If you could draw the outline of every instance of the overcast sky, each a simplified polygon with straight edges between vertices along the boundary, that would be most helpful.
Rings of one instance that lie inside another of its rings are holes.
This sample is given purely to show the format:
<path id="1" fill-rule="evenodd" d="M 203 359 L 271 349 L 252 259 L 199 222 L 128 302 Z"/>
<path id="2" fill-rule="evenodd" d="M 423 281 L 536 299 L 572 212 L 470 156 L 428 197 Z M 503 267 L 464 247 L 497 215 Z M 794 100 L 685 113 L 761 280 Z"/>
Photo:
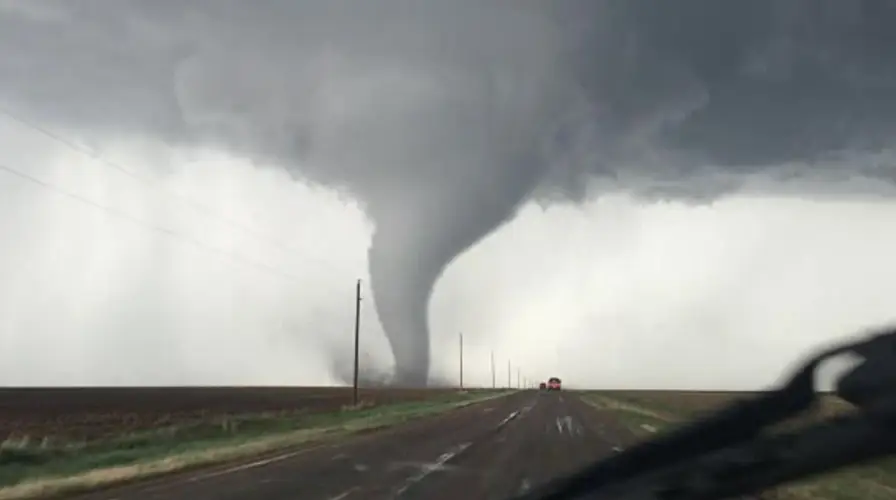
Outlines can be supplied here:
<path id="1" fill-rule="evenodd" d="M 888 10 L 868 11 L 873 2 L 759 2 L 727 14 L 701 0 L 659 16 L 639 3 L 573 2 L 561 9 L 534 2 L 381 2 L 375 10 L 352 3 L 241 2 L 25 1 L 0 2 L 0 226 L 4 243 L 0 250 L 0 385 L 139 384 L 343 384 L 351 354 L 355 279 L 363 279 L 362 324 L 364 363 L 377 376 L 393 371 L 393 350 L 404 380 L 457 378 L 457 333 L 465 332 L 467 382 L 491 385 L 490 352 L 495 353 L 499 383 L 506 381 L 508 360 L 532 381 L 556 375 L 573 386 L 673 388 L 758 388 L 773 382 L 811 348 L 896 318 L 896 200 L 893 196 L 896 81 Z"/>

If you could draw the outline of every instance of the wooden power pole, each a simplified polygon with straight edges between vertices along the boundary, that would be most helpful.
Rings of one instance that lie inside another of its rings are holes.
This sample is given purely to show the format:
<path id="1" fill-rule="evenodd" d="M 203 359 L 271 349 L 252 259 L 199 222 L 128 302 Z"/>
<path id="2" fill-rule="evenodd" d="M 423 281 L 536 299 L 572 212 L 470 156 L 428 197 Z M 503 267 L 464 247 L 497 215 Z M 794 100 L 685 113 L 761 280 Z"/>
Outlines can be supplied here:
<path id="1" fill-rule="evenodd" d="M 359 343 L 360 321 L 361 289 L 361 281 L 359 278 L 356 285 L 356 298 L 354 336 L 354 356 L 353 379 L 353 406 L 357 406 L 359 403 L 358 399 L 359 379 Z"/>

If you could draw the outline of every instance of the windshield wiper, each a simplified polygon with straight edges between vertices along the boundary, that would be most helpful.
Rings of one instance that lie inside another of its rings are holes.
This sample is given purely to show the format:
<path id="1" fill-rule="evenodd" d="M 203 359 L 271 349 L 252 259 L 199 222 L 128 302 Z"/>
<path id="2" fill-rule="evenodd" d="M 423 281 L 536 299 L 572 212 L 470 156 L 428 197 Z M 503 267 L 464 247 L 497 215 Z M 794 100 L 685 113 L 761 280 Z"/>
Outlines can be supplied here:
<path id="1" fill-rule="evenodd" d="M 518 498 L 534 500 L 611 499 L 678 500 L 721 499 L 754 493 L 786 482 L 896 453 L 896 328 L 890 328 L 861 341 L 844 345 L 825 351 L 806 362 L 784 386 L 751 400 L 737 402 L 717 413 L 595 463 L 570 476 L 555 480 L 543 487 Z M 836 381 L 836 394 L 858 408 L 851 414 L 827 419 L 817 424 L 794 431 L 770 434 L 765 432 L 771 427 L 812 408 L 819 402 L 814 381 L 818 366 L 832 357 L 848 353 L 857 354 L 863 361 Z"/>

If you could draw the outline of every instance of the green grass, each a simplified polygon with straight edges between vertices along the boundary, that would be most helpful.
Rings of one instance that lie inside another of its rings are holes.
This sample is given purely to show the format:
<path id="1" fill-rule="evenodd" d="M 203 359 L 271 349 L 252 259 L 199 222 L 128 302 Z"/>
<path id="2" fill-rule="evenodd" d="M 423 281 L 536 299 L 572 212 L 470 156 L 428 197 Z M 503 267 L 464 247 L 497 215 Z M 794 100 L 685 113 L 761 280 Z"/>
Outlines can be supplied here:
<path id="1" fill-rule="evenodd" d="M 594 391 L 585 393 L 582 399 L 599 408 L 617 411 L 620 420 L 640 436 L 647 436 L 650 432 L 638 431 L 644 424 L 653 426 L 659 432 L 667 430 L 678 422 L 689 420 L 732 401 L 732 397 L 726 398 L 722 393 L 678 393 L 674 392 L 636 393 Z M 884 461 L 853 467 L 836 472 L 786 485 L 766 494 L 768 498 L 784 500 L 880 500 L 896 498 L 896 458 Z M 823 396 L 818 413 L 780 425 L 780 429 L 798 427 L 827 416 L 852 411 L 848 404 L 831 396 Z"/>
<path id="2" fill-rule="evenodd" d="M 422 401 L 370 407 L 348 408 L 328 414 L 306 415 L 249 415 L 176 427 L 169 427 L 85 444 L 5 443 L 0 449 L 0 500 L 32 497 L 63 491 L 67 492 L 241 458 L 306 444 L 359 431 L 384 427 L 507 394 L 493 391 L 447 392 Z"/>

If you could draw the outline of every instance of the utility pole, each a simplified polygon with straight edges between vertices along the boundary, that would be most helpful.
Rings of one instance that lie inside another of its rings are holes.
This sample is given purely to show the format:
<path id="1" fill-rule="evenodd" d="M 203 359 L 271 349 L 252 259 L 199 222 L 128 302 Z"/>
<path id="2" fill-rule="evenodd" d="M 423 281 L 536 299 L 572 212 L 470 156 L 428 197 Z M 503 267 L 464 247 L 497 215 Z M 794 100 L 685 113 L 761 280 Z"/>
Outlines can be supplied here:
<path id="1" fill-rule="evenodd" d="M 490 361 L 491 363 L 492 386 L 493 389 L 497 388 L 496 387 L 495 360 L 494 359 L 494 351 L 491 351 Z"/>
<path id="2" fill-rule="evenodd" d="M 464 363 L 463 362 L 463 334 L 459 332 L 459 365 L 460 375 L 459 373 L 460 389 L 462 390 L 464 389 L 463 376 Z"/>
<path id="3" fill-rule="evenodd" d="M 358 406 L 358 400 L 359 372 L 359 343 L 360 321 L 361 289 L 361 280 L 358 278 L 356 286 L 356 301 L 354 335 L 354 362 L 353 385 L 353 406 Z"/>
<path id="4" fill-rule="evenodd" d="M 520 378 L 520 368 L 518 368 L 517 371 L 517 387 L 518 389 L 521 388 Z"/>

